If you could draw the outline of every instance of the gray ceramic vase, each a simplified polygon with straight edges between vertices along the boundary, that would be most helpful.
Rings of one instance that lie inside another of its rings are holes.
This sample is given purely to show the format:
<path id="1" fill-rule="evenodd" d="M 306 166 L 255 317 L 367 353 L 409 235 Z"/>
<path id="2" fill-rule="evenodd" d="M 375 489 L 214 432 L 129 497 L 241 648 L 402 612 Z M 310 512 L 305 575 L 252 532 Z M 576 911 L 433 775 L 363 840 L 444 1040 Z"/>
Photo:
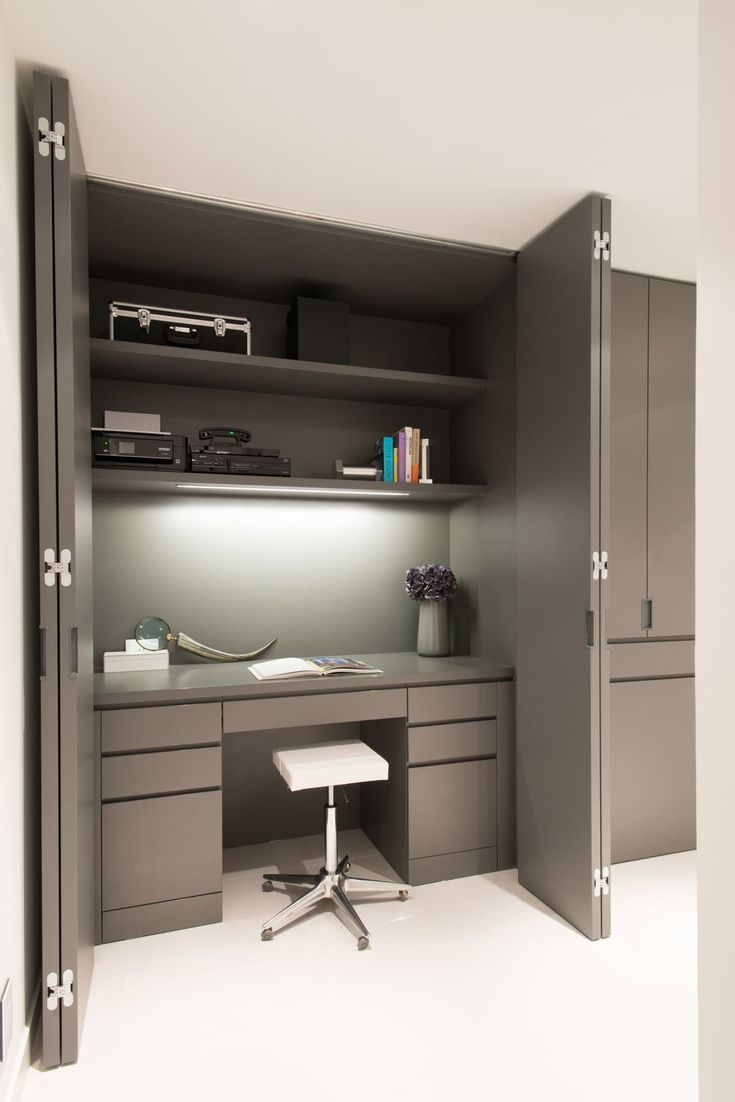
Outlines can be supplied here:
<path id="1" fill-rule="evenodd" d="M 423 599 L 418 602 L 419 606 L 417 649 L 418 655 L 432 657 L 448 656 L 450 652 L 450 603 L 448 599 L 436 600 Z"/>

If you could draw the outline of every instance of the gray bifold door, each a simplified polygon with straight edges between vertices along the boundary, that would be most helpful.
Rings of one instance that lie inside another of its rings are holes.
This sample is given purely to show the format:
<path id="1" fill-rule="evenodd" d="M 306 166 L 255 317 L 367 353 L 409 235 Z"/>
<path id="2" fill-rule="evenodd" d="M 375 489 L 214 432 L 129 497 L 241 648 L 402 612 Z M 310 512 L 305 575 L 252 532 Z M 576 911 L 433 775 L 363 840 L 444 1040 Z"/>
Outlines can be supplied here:
<path id="1" fill-rule="evenodd" d="M 67 81 L 37 72 L 34 76 L 34 163 L 39 467 L 39 534 L 41 667 L 42 933 L 42 1062 L 48 1067 L 75 1061 L 92 972 L 94 938 L 93 767 L 90 432 L 86 210 L 86 178 Z"/>
<path id="2" fill-rule="evenodd" d="M 610 934 L 609 685 L 605 639 L 609 463 L 610 201 L 599 196 L 586 197 L 521 251 L 518 262 L 518 402 L 517 813 L 519 882 L 592 940 Z"/>

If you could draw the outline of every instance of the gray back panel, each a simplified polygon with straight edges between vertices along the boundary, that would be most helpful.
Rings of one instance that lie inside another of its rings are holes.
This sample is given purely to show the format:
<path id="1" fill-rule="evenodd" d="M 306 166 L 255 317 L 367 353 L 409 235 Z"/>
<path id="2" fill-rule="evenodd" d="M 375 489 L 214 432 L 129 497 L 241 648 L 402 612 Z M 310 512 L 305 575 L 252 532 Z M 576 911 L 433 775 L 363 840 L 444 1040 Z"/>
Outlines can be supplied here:
<path id="1" fill-rule="evenodd" d="M 602 935 L 602 907 L 593 894 L 593 870 L 600 865 L 602 839 L 600 751 L 600 585 L 592 581 L 592 551 L 599 548 L 600 527 L 601 309 L 604 288 L 600 260 L 593 257 L 593 233 L 604 228 L 602 220 L 607 201 L 589 196 L 521 251 L 518 264 L 518 562 L 517 729 L 518 864 L 521 883 L 592 939 Z"/>
<path id="2" fill-rule="evenodd" d="M 653 602 L 652 635 L 694 635 L 694 499 L 695 287 L 690 284 L 650 280 L 649 440 L 649 595 Z"/>
<path id="3" fill-rule="evenodd" d="M 644 638 L 640 602 L 647 596 L 646 541 L 647 511 L 648 290 L 647 277 L 615 272 L 612 277 L 611 447 L 610 500 L 611 519 L 609 549 L 611 566 L 609 588 L 608 638 Z"/>
<path id="4" fill-rule="evenodd" d="M 94 809 L 92 674 L 92 524 L 91 515 L 88 279 L 86 177 L 68 82 L 52 77 L 53 118 L 66 125 L 66 159 L 54 159 L 54 202 L 56 354 L 59 548 L 71 550 L 72 585 L 59 587 L 59 634 L 61 955 L 62 969 L 74 969 L 74 1004 L 62 1009 L 61 1061 L 65 1063 L 76 1060 L 93 965 L 95 912 L 94 891 Z"/>

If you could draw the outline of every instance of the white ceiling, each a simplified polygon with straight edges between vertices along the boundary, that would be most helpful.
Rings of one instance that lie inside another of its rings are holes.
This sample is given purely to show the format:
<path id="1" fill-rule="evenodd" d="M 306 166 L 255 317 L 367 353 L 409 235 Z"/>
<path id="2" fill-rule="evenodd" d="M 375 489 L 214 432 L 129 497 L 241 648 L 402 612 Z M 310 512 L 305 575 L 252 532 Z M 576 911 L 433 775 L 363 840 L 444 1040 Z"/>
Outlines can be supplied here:
<path id="1" fill-rule="evenodd" d="M 696 0 L 406 0 L 64 0 L 0 0 L 10 40 L 17 58 L 69 76 L 89 174 L 517 249 L 586 191 L 601 191 L 613 197 L 614 266 L 676 278 L 694 279 L 696 248 Z"/>

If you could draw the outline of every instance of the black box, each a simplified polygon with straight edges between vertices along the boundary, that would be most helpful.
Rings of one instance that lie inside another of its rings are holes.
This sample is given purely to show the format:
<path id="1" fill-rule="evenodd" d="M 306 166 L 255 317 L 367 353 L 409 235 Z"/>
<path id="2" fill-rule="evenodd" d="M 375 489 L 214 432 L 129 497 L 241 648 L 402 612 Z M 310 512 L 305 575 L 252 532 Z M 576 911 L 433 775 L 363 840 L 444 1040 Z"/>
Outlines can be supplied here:
<path id="1" fill-rule="evenodd" d="M 349 360 L 349 304 L 342 302 L 304 297 L 298 297 L 287 318 L 288 352 L 290 358 L 320 362 L 347 364 Z"/>
<path id="2" fill-rule="evenodd" d="M 250 354 L 251 322 L 246 318 L 236 318 L 224 314 L 218 315 L 160 307 L 118 302 L 110 302 L 108 306 L 109 316 L 109 336 L 111 340 L 118 340 L 240 354 Z"/>

